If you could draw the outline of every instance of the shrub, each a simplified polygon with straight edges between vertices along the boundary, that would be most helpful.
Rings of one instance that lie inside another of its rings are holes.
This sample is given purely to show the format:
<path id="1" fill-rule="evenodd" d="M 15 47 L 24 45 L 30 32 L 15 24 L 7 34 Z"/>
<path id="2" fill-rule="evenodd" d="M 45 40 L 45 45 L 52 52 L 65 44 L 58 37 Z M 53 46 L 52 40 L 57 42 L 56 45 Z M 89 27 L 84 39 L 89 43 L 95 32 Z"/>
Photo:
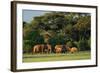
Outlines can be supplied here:
<path id="1" fill-rule="evenodd" d="M 24 40 L 23 43 L 23 53 L 30 53 L 32 48 L 32 41 L 28 40 Z"/>
<path id="2" fill-rule="evenodd" d="M 65 44 L 69 47 L 72 48 L 72 47 L 76 47 L 76 45 L 73 41 L 69 41 Z"/>
<path id="3" fill-rule="evenodd" d="M 91 48 L 91 39 L 90 37 L 87 41 L 88 45 L 88 50 L 92 49 Z"/>
<path id="4" fill-rule="evenodd" d="M 88 44 L 87 40 L 83 39 L 82 39 L 80 40 L 79 40 L 78 44 L 78 48 L 82 51 L 88 50 L 89 46 L 88 48 Z"/>

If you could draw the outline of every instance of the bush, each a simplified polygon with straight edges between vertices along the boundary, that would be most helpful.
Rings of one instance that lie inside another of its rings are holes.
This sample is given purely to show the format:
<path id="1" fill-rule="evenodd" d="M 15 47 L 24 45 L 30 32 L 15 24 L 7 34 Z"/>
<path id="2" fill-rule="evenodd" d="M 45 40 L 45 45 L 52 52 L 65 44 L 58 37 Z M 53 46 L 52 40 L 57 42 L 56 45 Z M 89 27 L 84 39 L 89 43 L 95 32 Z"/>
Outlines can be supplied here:
<path id="1" fill-rule="evenodd" d="M 73 47 L 77 47 L 76 43 L 72 41 L 68 41 L 66 45 L 71 48 Z"/>
<path id="2" fill-rule="evenodd" d="M 26 53 L 31 53 L 32 51 L 32 47 L 37 44 L 44 44 L 44 40 L 43 36 L 39 36 L 41 35 L 38 36 L 31 40 L 23 40 L 23 52 Z"/>
<path id="3" fill-rule="evenodd" d="M 78 49 L 78 45 L 79 46 L 77 41 L 74 41 L 74 47 L 77 47 Z"/>
<path id="4" fill-rule="evenodd" d="M 90 38 L 87 40 L 88 44 L 88 50 L 92 49 L 91 48 L 91 38 Z"/>
<path id="5" fill-rule="evenodd" d="M 63 37 L 65 36 L 56 36 L 54 37 L 53 37 L 49 39 L 49 43 L 53 45 L 61 44 L 65 44 L 66 42 L 65 38 Z"/>
<path id="6" fill-rule="evenodd" d="M 43 36 L 38 36 L 32 40 L 34 41 L 33 45 L 38 44 L 44 44 L 44 40 Z"/>
<path id="7" fill-rule="evenodd" d="M 28 40 L 24 40 L 23 43 L 23 53 L 30 53 L 32 50 L 32 41 Z"/>
<path id="8" fill-rule="evenodd" d="M 70 47 L 72 47 L 72 42 L 70 40 L 68 43 L 67 41 L 67 46 Z"/>
<path id="9" fill-rule="evenodd" d="M 57 39 L 56 37 L 57 44 L 65 44 L 66 42 L 65 38 L 63 37 L 65 36 L 60 36 L 62 35 L 58 36 L 57 35 Z"/>
<path id="10" fill-rule="evenodd" d="M 78 43 L 78 48 L 82 51 L 89 50 L 89 48 L 87 40 L 81 39 Z"/>

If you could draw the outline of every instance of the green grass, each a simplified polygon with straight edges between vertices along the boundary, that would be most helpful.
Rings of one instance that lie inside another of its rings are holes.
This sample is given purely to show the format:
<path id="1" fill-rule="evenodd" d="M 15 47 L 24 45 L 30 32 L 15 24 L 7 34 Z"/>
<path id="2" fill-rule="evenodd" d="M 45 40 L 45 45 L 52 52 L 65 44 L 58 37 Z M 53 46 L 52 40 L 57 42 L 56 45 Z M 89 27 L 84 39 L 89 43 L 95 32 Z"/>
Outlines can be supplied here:
<path id="1" fill-rule="evenodd" d="M 77 52 L 72 54 L 73 53 L 59 54 L 33 54 L 35 55 L 29 54 L 24 54 L 23 57 L 23 62 L 39 62 L 52 61 L 58 61 L 71 60 L 81 60 L 90 59 L 91 57 L 90 51 L 79 51 L 81 52 Z"/>

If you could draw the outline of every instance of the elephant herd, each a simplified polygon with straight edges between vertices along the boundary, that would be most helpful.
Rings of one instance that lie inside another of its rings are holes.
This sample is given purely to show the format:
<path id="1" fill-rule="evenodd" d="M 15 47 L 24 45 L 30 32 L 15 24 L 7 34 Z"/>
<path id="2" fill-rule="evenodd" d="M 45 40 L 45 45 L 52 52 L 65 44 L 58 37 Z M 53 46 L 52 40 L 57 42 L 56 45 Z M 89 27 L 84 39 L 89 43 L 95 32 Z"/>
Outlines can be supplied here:
<path id="1" fill-rule="evenodd" d="M 43 45 L 45 44 L 38 44 L 34 46 L 32 50 L 34 51 L 32 53 L 34 54 L 39 53 L 43 54 L 44 53 L 53 53 L 51 52 L 58 53 L 64 53 L 68 52 L 73 53 L 78 51 L 78 48 L 74 47 L 71 47 L 71 48 L 65 45 L 55 45 L 54 49 L 51 48 L 53 47 L 49 44 Z M 54 50 L 54 51 L 53 52 L 53 50 Z"/>

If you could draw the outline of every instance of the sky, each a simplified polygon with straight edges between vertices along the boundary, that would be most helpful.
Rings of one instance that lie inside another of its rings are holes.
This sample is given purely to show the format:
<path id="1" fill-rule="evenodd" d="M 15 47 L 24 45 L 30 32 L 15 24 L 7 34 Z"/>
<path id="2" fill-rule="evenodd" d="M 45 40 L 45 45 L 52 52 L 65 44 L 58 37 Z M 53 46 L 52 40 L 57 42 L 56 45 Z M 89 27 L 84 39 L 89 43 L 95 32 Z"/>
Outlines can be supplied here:
<path id="1" fill-rule="evenodd" d="M 43 11 L 35 10 L 23 10 L 23 21 L 28 22 L 30 22 L 34 17 L 44 15 L 45 13 L 49 13 L 47 11 Z"/>
<path id="2" fill-rule="evenodd" d="M 51 11 L 47 11 L 35 10 L 23 10 L 23 21 L 24 21 L 28 23 L 31 21 L 32 21 L 32 20 L 34 17 L 44 15 L 45 13 L 49 13 Z"/>

